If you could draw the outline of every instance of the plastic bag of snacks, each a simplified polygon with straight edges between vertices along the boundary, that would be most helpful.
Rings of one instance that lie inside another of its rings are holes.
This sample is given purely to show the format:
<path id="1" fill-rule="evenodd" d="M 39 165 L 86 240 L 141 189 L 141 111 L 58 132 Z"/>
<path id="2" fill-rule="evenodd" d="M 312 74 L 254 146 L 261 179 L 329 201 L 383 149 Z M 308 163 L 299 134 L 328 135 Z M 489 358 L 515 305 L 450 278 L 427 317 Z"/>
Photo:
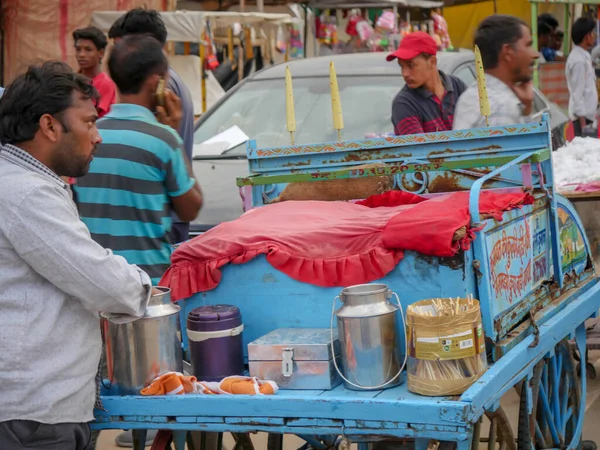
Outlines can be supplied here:
<path id="1" fill-rule="evenodd" d="M 487 361 L 485 349 L 485 339 L 482 325 L 479 302 L 470 297 L 463 299 L 429 299 L 414 303 L 407 308 L 406 318 L 409 355 L 408 360 L 408 389 L 412 392 L 429 396 L 460 395 L 487 370 Z"/>

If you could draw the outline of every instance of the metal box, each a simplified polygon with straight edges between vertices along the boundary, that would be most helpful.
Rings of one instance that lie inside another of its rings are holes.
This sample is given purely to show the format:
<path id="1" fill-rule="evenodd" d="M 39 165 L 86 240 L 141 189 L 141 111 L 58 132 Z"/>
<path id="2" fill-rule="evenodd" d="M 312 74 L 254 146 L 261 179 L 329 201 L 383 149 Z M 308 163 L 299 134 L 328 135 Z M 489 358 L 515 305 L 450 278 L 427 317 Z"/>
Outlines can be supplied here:
<path id="1" fill-rule="evenodd" d="M 337 330 L 334 330 L 333 353 L 331 347 L 331 337 L 330 330 L 325 328 L 282 328 L 274 331 L 248 344 L 248 355 L 250 375 L 257 378 L 276 382 L 281 389 L 300 390 L 321 390 L 332 389 L 342 382 L 333 362 L 334 355 L 337 363 L 341 369 L 340 352 L 340 344 L 338 339 Z"/>

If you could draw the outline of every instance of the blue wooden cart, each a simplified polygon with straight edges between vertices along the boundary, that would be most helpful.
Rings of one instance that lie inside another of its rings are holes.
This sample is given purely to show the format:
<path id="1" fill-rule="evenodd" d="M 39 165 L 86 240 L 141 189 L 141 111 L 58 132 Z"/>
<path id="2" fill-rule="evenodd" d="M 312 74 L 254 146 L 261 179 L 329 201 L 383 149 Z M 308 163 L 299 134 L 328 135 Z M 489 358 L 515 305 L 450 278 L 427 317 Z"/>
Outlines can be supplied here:
<path id="1" fill-rule="evenodd" d="M 247 150 L 252 176 L 237 182 L 251 191 L 256 208 L 268 203 L 290 182 L 394 174 L 395 188 L 427 195 L 469 189 L 471 219 L 478 229 L 472 248 L 451 258 L 434 258 L 408 252 L 395 269 L 380 281 L 399 294 L 403 307 L 425 298 L 475 295 L 480 304 L 491 364 L 487 372 L 460 397 L 425 397 L 410 393 L 405 385 L 382 391 L 350 391 L 341 386 L 328 391 L 280 390 L 275 396 L 173 396 L 155 397 L 102 395 L 105 411 L 96 411 L 95 429 L 134 429 L 136 442 L 142 440 L 147 429 L 169 430 L 159 433 L 154 448 L 164 448 L 172 441 L 176 449 L 183 449 L 188 431 L 235 434 L 237 448 L 251 448 L 248 432 L 269 432 L 269 450 L 280 450 L 285 433 L 302 437 L 310 448 L 327 449 L 348 441 L 358 443 L 360 450 L 381 439 L 410 439 L 418 450 L 424 450 L 435 440 L 462 450 L 477 449 L 481 442 L 488 442 L 488 449 L 580 448 L 586 389 L 586 366 L 574 364 L 572 351 L 585 352 L 586 339 L 584 321 L 594 315 L 600 306 L 600 287 L 590 257 L 589 244 L 573 205 L 555 192 L 551 160 L 551 138 L 547 116 L 540 123 L 316 145 L 258 149 L 252 141 Z M 190 309 L 207 304 L 228 303 L 240 307 L 245 325 L 245 344 L 280 327 L 329 327 L 332 300 L 341 290 L 301 283 L 272 268 L 263 256 L 244 264 L 225 266 L 220 286 L 180 302 L 182 326 Z M 483 189 L 530 191 L 536 203 L 505 213 L 502 223 L 480 216 L 478 199 Z M 500 404 L 501 397 L 512 388 L 521 396 L 518 427 L 513 430 Z M 384 162 L 386 166 L 366 170 L 355 167 L 368 162 Z M 181 333 L 187 350 L 186 332 Z"/>

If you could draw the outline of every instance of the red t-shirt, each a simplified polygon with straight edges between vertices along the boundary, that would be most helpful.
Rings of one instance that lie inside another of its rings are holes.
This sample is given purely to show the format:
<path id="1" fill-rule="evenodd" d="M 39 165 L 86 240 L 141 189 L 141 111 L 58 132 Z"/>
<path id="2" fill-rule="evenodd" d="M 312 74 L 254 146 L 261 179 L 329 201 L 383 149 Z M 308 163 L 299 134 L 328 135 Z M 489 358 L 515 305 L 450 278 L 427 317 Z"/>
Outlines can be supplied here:
<path id="1" fill-rule="evenodd" d="M 92 79 L 92 83 L 98 91 L 100 97 L 96 103 L 99 119 L 110 111 L 111 105 L 116 102 L 116 86 L 109 76 L 105 72 L 101 72 Z"/>

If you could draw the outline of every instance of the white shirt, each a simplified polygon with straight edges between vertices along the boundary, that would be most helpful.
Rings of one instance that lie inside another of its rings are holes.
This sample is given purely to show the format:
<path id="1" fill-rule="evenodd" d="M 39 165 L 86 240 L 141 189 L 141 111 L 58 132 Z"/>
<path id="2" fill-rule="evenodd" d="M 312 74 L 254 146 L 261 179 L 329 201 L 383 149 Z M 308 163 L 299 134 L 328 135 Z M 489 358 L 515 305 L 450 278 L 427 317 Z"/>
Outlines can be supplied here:
<path id="1" fill-rule="evenodd" d="M 584 117 L 593 122 L 598 105 L 598 93 L 596 83 L 595 71 L 592 62 L 592 58 L 589 52 L 579 46 L 574 46 L 567 59 L 565 73 L 570 97 L 568 110 L 570 119 L 574 120 L 579 117 Z"/>
<path id="2" fill-rule="evenodd" d="M 522 114 L 523 106 L 520 100 L 511 88 L 502 81 L 489 74 L 485 74 L 488 97 L 490 105 L 490 115 L 488 118 L 489 126 L 505 126 L 529 122 L 529 117 Z M 457 103 L 454 116 L 453 129 L 458 130 L 487 127 L 486 120 L 481 114 L 478 88 L 476 84 L 467 89 L 460 97 Z"/>
<path id="3" fill-rule="evenodd" d="M 89 422 L 92 418 L 97 386 L 95 380 L 101 354 L 100 311 L 138 316 L 143 314 L 150 293 L 151 283 L 149 277 L 143 272 L 94 242 L 87 228 L 80 220 L 68 186 L 52 171 L 28 153 L 14 146 L 0 146 L 0 346 L 0 422 L 12 420 L 30 420 L 48 424 Z"/>

